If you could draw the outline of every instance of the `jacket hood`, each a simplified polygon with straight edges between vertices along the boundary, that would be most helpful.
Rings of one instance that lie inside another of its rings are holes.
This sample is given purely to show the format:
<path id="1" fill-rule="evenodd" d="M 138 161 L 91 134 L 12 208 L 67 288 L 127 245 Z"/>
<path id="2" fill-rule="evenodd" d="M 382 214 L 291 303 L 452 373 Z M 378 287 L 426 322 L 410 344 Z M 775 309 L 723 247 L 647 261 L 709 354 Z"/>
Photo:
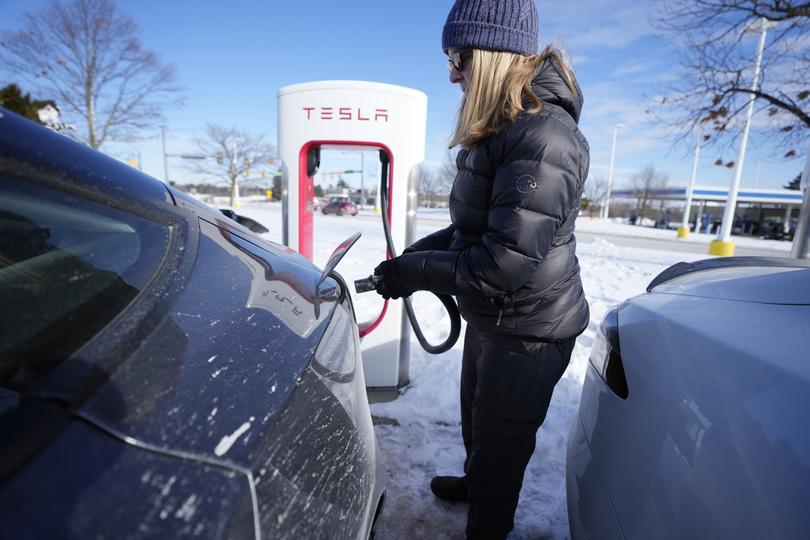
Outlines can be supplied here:
<path id="1" fill-rule="evenodd" d="M 560 66 L 555 61 L 549 60 L 542 63 L 535 74 L 532 83 L 532 88 L 536 95 L 544 102 L 559 106 L 571 115 L 574 120 L 578 123 L 583 104 L 583 98 L 579 85 L 575 82 L 577 94 L 573 93 L 563 77 Z"/>

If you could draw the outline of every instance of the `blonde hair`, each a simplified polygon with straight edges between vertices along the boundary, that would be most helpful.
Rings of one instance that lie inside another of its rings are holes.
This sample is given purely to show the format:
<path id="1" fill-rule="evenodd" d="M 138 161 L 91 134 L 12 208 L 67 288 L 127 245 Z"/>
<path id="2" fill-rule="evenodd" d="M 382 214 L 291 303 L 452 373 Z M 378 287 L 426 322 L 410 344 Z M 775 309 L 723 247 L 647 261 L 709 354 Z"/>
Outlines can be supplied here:
<path id="1" fill-rule="evenodd" d="M 547 61 L 555 62 L 572 92 L 577 96 L 578 92 L 573 73 L 564 60 L 561 51 L 549 45 L 541 54 L 529 56 L 508 52 L 473 49 L 472 59 L 471 81 L 459 109 L 454 132 L 449 142 L 449 148 L 459 145 L 467 149 L 484 139 L 497 134 L 521 113 L 536 114 L 542 110 L 542 102 L 533 91 L 531 86 L 534 75 L 540 66 Z M 525 107 L 524 100 L 528 102 L 529 108 Z"/>

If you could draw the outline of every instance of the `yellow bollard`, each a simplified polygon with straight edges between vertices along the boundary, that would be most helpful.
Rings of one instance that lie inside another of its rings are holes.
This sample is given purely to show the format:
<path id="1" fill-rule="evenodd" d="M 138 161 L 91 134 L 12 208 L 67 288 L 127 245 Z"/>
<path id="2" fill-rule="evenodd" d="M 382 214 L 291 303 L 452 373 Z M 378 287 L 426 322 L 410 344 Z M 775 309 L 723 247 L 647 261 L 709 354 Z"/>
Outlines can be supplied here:
<path id="1" fill-rule="evenodd" d="M 684 226 L 677 228 L 677 237 L 680 238 L 688 238 L 690 231 L 690 227 L 682 227 Z"/>
<path id="2" fill-rule="evenodd" d="M 729 257 L 734 255 L 735 247 L 734 242 L 724 242 L 719 240 L 715 240 L 710 243 L 709 254 L 718 256 Z"/>

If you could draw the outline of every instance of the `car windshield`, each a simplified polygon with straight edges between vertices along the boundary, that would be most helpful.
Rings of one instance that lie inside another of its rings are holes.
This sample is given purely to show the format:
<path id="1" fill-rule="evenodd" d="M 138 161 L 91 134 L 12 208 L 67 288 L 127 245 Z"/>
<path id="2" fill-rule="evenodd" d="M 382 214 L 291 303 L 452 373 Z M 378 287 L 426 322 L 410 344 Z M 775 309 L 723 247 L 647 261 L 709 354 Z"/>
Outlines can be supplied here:
<path id="1" fill-rule="evenodd" d="M 58 364 L 95 335 L 132 301 L 157 267 L 168 240 L 168 228 L 123 211 L 85 199 L 8 178 L 0 178 L 0 327 L 0 387 L 20 391 L 28 389 Z"/>

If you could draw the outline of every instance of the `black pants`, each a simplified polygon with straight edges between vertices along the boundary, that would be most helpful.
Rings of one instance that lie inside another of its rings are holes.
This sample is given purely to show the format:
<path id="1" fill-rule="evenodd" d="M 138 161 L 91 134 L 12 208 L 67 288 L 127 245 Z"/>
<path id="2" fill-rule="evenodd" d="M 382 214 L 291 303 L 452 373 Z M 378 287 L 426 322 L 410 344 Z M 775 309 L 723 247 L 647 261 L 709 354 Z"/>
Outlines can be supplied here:
<path id="1" fill-rule="evenodd" d="M 544 421 L 554 387 L 567 367 L 575 342 L 575 337 L 559 343 L 532 342 L 517 336 L 499 335 L 477 331 L 468 325 L 464 344 L 461 379 L 461 401 L 462 433 L 467 456 L 464 467 L 467 479 L 469 504 L 467 538 L 504 538 L 512 529 L 524 472 L 535 447 L 536 432 Z"/>

